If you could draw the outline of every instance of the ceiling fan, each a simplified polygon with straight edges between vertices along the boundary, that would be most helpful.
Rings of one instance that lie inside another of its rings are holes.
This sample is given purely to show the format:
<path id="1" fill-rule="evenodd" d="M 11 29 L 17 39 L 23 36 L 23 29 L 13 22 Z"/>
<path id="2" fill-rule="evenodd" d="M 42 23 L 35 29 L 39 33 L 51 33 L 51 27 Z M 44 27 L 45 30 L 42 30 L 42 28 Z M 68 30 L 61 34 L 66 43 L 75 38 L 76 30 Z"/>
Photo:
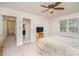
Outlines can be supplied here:
<path id="1" fill-rule="evenodd" d="M 51 4 L 47 6 L 43 5 L 41 5 L 42 7 L 47 8 L 49 9 L 43 11 L 41 12 L 46 12 L 47 11 L 51 13 L 51 15 L 54 11 L 55 10 L 64 10 L 64 8 L 62 7 L 56 7 L 60 4 L 62 3 L 60 2 L 56 2 L 55 4 Z"/>

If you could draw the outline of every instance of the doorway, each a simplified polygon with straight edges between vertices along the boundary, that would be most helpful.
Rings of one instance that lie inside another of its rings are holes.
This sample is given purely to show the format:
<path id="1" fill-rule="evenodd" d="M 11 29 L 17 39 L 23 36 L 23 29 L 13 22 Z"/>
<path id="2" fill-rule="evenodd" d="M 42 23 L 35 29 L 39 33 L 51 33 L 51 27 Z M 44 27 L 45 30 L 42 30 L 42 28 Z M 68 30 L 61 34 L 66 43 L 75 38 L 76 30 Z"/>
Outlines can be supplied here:
<path id="1" fill-rule="evenodd" d="M 16 17 L 12 16 L 3 15 L 3 33 L 5 41 L 5 47 L 7 43 L 7 47 L 17 46 L 16 45 Z"/>
<path id="2" fill-rule="evenodd" d="M 7 20 L 7 36 L 10 35 L 15 35 L 15 20 Z"/>
<path id="3" fill-rule="evenodd" d="M 23 34 L 22 32 L 23 37 L 23 41 L 21 42 L 25 43 L 29 43 L 31 38 L 31 20 L 27 18 L 23 18 L 23 31 L 22 29 Z"/>

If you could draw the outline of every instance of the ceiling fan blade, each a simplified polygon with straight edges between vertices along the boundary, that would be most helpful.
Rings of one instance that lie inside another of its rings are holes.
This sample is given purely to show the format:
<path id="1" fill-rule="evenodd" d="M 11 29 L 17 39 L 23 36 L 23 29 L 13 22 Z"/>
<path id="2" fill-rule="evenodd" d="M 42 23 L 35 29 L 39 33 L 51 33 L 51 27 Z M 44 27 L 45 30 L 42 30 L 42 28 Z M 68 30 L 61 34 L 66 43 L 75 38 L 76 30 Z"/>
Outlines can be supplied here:
<path id="1" fill-rule="evenodd" d="M 64 8 L 60 8 L 59 9 L 58 7 L 53 9 L 57 10 L 64 10 Z"/>
<path id="2" fill-rule="evenodd" d="M 42 11 L 43 12 L 49 11 L 47 10 L 49 9 Z"/>
<path id="3" fill-rule="evenodd" d="M 56 2 L 53 7 L 55 7 L 59 5 L 60 4 L 62 3 L 60 2 Z"/>
<path id="4" fill-rule="evenodd" d="M 42 5 L 40 6 L 47 8 L 48 8 L 48 6 Z"/>

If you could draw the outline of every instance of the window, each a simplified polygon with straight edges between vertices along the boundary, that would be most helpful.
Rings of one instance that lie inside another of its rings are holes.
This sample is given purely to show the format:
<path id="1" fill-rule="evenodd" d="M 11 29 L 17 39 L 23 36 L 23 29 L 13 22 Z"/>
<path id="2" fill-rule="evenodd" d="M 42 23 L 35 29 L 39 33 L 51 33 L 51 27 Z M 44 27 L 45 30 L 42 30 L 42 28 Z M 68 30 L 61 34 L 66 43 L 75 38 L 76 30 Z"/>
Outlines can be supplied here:
<path id="1" fill-rule="evenodd" d="M 74 20 L 69 20 L 68 27 L 68 31 L 71 32 L 78 32 L 78 20 L 76 20 L 72 19 Z"/>
<path id="2" fill-rule="evenodd" d="M 75 18 L 75 19 L 63 20 L 60 21 L 60 32 L 71 32 L 78 33 L 79 31 L 79 20 Z"/>
<path id="3" fill-rule="evenodd" d="M 67 30 L 67 21 L 65 20 L 61 21 L 60 22 L 60 31 L 62 32 L 66 32 Z"/>

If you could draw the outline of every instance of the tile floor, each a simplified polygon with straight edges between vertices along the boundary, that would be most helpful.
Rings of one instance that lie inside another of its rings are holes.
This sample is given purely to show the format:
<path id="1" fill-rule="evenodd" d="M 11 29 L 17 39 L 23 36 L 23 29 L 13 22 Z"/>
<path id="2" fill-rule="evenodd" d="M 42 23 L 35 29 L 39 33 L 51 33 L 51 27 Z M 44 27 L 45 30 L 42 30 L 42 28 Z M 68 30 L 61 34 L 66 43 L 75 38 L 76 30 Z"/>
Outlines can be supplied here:
<path id="1" fill-rule="evenodd" d="M 16 46 L 16 41 L 15 43 L 16 40 L 14 36 L 10 36 L 5 40 L 4 45 L 3 57 L 4 56 L 40 56 L 39 52 L 38 54 L 39 50 L 36 42 L 28 43 L 26 43 L 20 46 Z"/>

